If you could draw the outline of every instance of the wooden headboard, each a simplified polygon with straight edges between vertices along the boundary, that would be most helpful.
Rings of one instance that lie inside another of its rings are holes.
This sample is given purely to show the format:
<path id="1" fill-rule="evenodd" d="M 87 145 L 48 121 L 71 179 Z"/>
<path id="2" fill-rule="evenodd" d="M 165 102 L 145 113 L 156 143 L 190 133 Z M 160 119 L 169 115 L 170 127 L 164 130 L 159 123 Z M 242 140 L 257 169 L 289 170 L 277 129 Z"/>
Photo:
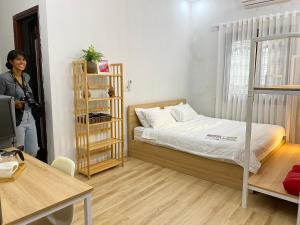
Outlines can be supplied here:
<path id="1" fill-rule="evenodd" d="M 182 102 L 185 103 L 186 103 L 186 99 L 175 99 L 177 100 L 172 100 L 159 102 L 142 104 L 128 106 L 127 118 L 128 138 L 128 143 L 134 139 L 134 128 L 140 126 L 141 126 L 140 122 L 135 112 L 135 108 L 148 108 L 159 107 L 163 108 L 165 106 L 169 106 L 176 105 Z"/>

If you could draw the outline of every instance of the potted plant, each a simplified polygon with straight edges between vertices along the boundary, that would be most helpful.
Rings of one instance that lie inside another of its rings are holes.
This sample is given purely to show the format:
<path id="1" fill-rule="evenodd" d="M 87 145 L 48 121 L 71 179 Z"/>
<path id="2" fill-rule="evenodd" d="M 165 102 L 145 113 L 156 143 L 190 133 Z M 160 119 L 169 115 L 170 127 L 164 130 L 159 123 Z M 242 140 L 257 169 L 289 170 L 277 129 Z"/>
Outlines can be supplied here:
<path id="1" fill-rule="evenodd" d="M 87 72 L 90 73 L 97 73 L 97 63 L 102 60 L 103 54 L 101 53 L 96 51 L 93 45 L 92 45 L 86 49 L 82 49 L 83 54 L 82 57 L 84 59 L 87 61 Z"/>

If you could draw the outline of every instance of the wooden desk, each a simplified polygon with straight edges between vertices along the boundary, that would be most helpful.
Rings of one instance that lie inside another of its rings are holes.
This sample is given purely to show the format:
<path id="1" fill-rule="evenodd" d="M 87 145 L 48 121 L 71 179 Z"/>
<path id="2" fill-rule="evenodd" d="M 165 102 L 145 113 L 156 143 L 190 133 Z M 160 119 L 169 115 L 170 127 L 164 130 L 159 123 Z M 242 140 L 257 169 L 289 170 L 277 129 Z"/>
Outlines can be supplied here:
<path id="1" fill-rule="evenodd" d="M 2 223 L 5 225 L 21 225 L 30 223 L 48 215 L 65 207 L 76 203 L 80 201 L 84 200 L 85 214 L 85 225 L 92 225 L 91 212 L 91 195 L 92 187 L 74 178 L 69 176 L 54 168 L 30 156 L 25 154 L 25 157 L 27 166 L 24 172 L 20 175 L 16 181 L 5 183 L 0 183 L 0 192 L 2 211 Z"/>

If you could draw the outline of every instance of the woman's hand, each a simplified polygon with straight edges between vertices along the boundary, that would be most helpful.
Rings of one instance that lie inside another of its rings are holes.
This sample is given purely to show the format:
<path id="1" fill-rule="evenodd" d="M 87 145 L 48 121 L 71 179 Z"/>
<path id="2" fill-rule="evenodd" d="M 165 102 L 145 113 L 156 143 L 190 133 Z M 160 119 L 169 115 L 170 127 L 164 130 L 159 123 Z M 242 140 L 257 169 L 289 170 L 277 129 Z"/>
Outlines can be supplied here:
<path id="1" fill-rule="evenodd" d="M 22 109 L 25 103 L 26 102 L 22 101 L 16 100 L 15 103 L 15 108 L 20 109 Z"/>

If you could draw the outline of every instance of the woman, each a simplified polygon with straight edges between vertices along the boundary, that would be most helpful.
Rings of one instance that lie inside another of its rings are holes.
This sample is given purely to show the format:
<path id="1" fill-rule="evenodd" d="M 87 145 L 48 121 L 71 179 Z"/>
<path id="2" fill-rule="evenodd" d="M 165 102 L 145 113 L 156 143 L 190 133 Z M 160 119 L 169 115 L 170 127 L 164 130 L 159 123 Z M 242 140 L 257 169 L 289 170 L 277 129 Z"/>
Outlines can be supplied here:
<path id="1" fill-rule="evenodd" d="M 36 129 L 35 122 L 34 118 L 32 114 L 32 108 L 35 104 L 33 96 L 31 87 L 29 85 L 30 76 L 24 72 L 27 63 L 25 55 L 23 52 L 17 50 L 13 50 L 8 53 L 6 66 L 9 71 L 5 73 L 0 75 L 0 95 L 6 95 L 11 96 L 15 98 L 16 125 L 17 127 L 16 132 L 17 146 L 19 149 L 23 149 L 32 156 L 36 156 L 39 149 Z"/>

